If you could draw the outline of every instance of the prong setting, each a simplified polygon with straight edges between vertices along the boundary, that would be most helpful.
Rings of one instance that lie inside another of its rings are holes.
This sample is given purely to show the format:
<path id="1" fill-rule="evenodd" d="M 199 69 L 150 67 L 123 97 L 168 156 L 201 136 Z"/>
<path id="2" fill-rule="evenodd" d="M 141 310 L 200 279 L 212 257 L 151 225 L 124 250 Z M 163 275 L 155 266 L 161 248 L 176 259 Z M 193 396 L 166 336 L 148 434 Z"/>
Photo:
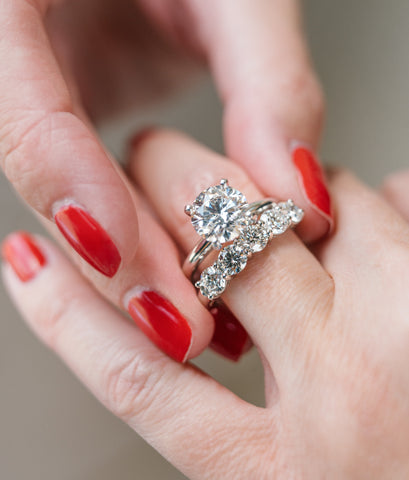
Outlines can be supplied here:
<path id="1" fill-rule="evenodd" d="M 185 207 L 185 211 L 191 218 L 191 222 L 198 234 L 211 243 L 215 249 L 220 249 L 223 244 L 231 241 L 239 235 L 239 227 L 247 221 L 247 216 L 244 208 L 248 205 L 246 198 L 242 193 L 228 185 L 227 179 L 221 179 L 220 184 L 212 186 L 201 192 L 191 204 Z"/>
<path id="2" fill-rule="evenodd" d="M 185 214 L 191 217 L 192 216 L 194 212 L 194 208 L 193 205 L 189 204 L 185 206 L 184 210 Z"/>

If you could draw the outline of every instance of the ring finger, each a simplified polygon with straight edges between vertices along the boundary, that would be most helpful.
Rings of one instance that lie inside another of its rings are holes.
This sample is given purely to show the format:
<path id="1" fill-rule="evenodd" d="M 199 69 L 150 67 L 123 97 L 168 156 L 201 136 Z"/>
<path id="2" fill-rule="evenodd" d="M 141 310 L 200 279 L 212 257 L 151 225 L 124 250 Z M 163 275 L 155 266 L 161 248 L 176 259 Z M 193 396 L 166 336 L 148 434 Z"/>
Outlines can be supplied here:
<path id="1" fill-rule="evenodd" d="M 282 358 L 283 351 L 302 335 L 323 292 L 328 293 L 328 289 L 332 284 L 330 278 L 313 255 L 302 243 L 294 232 L 289 231 L 286 235 L 278 238 L 261 253 L 256 254 L 244 271 L 237 276 L 225 292 L 223 298 L 233 312 L 242 322 L 254 341 L 273 363 L 277 354 Z M 144 135 L 134 148 L 131 158 L 130 173 L 152 204 L 164 225 L 187 254 L 199 239 L 184 213 L 184 206 L 193 200 L 203 189 L 219 183 L 221 178 L 228 178 L 230 185 L 244 193 L 250 202 L 260 199 L 262 195 L 241 168 L 181 135 L 173 132 L 151 131 L 150 135 Z"/>

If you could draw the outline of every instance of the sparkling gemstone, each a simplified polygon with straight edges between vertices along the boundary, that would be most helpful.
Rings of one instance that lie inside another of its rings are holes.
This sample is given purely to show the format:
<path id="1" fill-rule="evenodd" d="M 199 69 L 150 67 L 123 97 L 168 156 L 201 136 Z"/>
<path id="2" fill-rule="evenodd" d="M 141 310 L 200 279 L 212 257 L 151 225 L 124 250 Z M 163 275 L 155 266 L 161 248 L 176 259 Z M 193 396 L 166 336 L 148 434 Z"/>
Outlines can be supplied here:
<path id="1" fill-rule="evenodd" d="M 200 280 L 195 284 L 198 289 L 199 287 L 202 294 L 203 295 L 211 300 L 221 295 L 225 289 L 227 285 L 227 280 L 223 272 L 216 267 L 218 266 L 212 265 L 206 269 L 202 272 Z"/>
<path id="2" fill-rule="evenodd" d="M 279 204 L 280 209 L 287 215 L 288 215 L 290 219 L 293 224 L 297 224 L 300 223 L 303 218 L 304 214 L 304 212 L 301 208 L 294 204 L 295 203 L 291 200 L 286 201 L 288 202 L 283 202 Z"/>
<path id="3" fill-rule="evenodd" d="M 243 206 L 247 205 L 246 198 L 242 193 L 226 184 L 222 184 L 210 187 L 201 193 L 192 204 L 191 219 L 192 223 L 199 235 L 220 247 L 221 244 L 231 241 L 239 235 L 239 227 L 246 222 L 246 217 L 243 212 Z"/>
<path id="4" fill-rule="evenodd" d="M 262 251 L 266 246 L 268 242 L 270 236 L 269 232 L 266 228 L 266 226 L 261 222 L 255 224 L 249 225 L 242 229 L 242 234 L 241 232 L 240 239 L 236 242 L 243 248 L 253 253 Z"/>
<path id="5" fill-rule="evenodd" d="M 223 249 L 219 255 L 217 263 L 226 275 L 233 275 L 237 274 L 242 271 L 245 267 L 247 263 L 247 254 L 245 249 L 244 249 L 238 244 L 233 243 L 233 244 L 228 246 Z"/>
<path id="6" fill-rule="evenodd" d="M 263 213 L 260 217 L 260 221 L 270 233 L 274 235 L 278 235 L 284 233 L 291 224 L 291 220 L 288 214 L 286 214 L 278 205 L 276 207 Z"/>

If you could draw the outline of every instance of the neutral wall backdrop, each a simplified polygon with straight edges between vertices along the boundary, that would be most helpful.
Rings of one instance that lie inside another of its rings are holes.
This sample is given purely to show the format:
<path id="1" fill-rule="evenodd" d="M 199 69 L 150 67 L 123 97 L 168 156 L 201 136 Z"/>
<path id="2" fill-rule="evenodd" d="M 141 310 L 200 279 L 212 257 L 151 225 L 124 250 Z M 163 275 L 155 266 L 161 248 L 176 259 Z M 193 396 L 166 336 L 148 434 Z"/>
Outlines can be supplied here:
<path id="1" fill-rule="evenodd" d="M 0 478 L 6 480 L 136 480 L 175 480 L 184 478 L 133 432 L 104 409 L 80 384 L 57 358 L 38 343 L 22 322 L 0 286 Z M 306 17 L 306 27 L 315 62 L 327 95 L 328 118 L 321 156 L 329 162 L 348 166 L 373 185 L 377 185 L 385 174 L 395 169 L 406 167 L 409 150 L 409 99 L 408 95 L 409 73 L 409 2 L 402 0 L 342 0 L 309 0 L 304 2 Z M 104 128 L 101 133 L 110 149 L 118 155 L 122 152 L 124 139 L 135 129 L 147 124 L 170 125 L 184 130 L 215 149 L 222 151 L 221 130 L 221 109 L 210 80 L 206 78 L 175 101 Z M 233 365 L 208 352 L 198 360 L 198 364 L 249 401 L 262 404 L 262 373 L 257 356 L 253 351 L 237 365 Z M 36 222 L 10 189 L 5 180 L 0 178 L 0 238 L 15 229 L 41 231 Z"/>

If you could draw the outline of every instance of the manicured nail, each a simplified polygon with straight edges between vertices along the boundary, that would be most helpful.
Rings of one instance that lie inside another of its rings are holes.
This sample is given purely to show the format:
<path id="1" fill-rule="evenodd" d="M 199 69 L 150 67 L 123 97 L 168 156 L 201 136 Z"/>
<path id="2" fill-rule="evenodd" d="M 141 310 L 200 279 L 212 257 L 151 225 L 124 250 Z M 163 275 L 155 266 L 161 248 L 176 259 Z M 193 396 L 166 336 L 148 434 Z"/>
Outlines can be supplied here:
<path id="1" fill-rule="evenodd" d="M 215 331 L 210 346 L 216 352 L 229 359 L 237 362 L 241 357 L 245 353 L 251 348 L 252 343 L 247 332 L 237 319 L 223 303 L 209 310 L 215 320 Z"/>
<path id="2" fill-rule="evenodd" d="M 187 321 L 173 304 L 156 292 L 148 290 L 142 290 L 130 299 L 128 303 L 128 311 L 131 316 L 137 325 L 146 335 L 154 343 L 163 351 L 172 358 L 180 362 L 184 362 L 187 358 L 192 341 L 192 331 Z"/>
<path id="3" fill-rule="evenodd" d="M 113 277 L 117 271 L 121 262 L 121 257 L 115 245 L 107 233 L 96 220 L 91 217 L 85 210 L 75 205 L 67 205 L 58 210 L 54 217 L 57 226 L 66 239 L 76 252 L 80 255 L 92 266 L 97 270 L 108 277 Z"/>
<path id="4" fill-rule="evenodd" d="M 293 162 L 299 173 L 300 186 L 309 204 L 319 213 L 327 219 L 331 226 L 333 222 L 331 207 L 331 200 L 328 190 L 326 186 L 324 173 L 318 161 L 312 152 L 304 146 L 297 146 L 293 151 Z"/>
<path id="5" fill-rule="evenodd" d="M 8 236 L 3 242 L 1 252 L 4 259 L 12 268 L 21 281 L 26 282 L 35 277 L 36 275 L 46 263 L 46 259 L 33 239 L 28 233 L 22 232 L 17 232 Z"/>

